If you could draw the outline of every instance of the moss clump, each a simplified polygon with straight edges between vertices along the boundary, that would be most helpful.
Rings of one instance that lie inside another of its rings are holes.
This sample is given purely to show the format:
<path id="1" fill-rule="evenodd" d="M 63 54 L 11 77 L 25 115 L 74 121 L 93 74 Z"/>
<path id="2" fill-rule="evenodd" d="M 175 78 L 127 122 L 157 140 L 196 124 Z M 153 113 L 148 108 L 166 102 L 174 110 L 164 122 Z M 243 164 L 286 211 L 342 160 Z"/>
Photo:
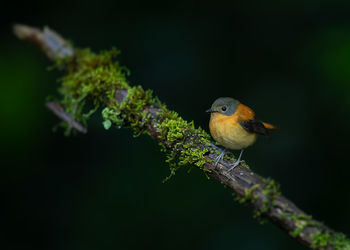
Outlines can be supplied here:
<path id="1" fill-rule="evenodd" d="M 70 114 L 73 119 L 86 125 L 86 119 L 96 111 L 101 104 L 108 106 L 101 112 L 104 120 L 103 124 L 106 129 L 110 128 L 112 124 L 118 127 L 122 126 L 129 126 L 133 128 L 136 136 L 141 134 L 144 130 L 148 117 L 142 110 L 147 105 L 161 104 L 157 98 L 153 98 L 151 90 L 144 91 L 141 86 L 130 87 L 125 76 L 129 74 L 127 69 L 119 64 L 115 59 L 119 52 L 118 50 L 114 49 L 96 54 L 87 49 L 82 50 L 76 50 L 76 56 L 57 60 L 57 67 L 66 71 L 66 75 L 61 79 L 62 85 L 59 91 L 63 97 L 61 102 L 66 112 Z M 115 94 L 117 90 L 123 90 L 127 91 L 127 95 L 120 104 L 115 100 Z M 88 102 L 93 108 L 86 111 Z"/>
<path id="2" fill-rule="evenodd" d="M 311 243 L 311 248 L 316 249 L 314 248 L 319 248 L 327 246 L 331 237 L 331 236 L 328 232 L 323 234 L 320 231 L 315 234 L 311 235 L 311 236 L 313 240 L 312 245 Z"/>
<path id="3" fill-rule="evenodd" d="M 262 205 L 260 209 L 255 209 L 254 212 L 253 217 L 258 220 L 263 225 L 266 221 L 266 219 L 262 217 L 262 215 L 268 212 L 272 207 L 277 205 L 276 202 L 276 196 L 281 195 L 280 188 L 279 184 L 277 183 L 273 180 L 266 180 L 265 184 L 262 188 L 262 193 L 265 195 L 265 199 L 262 199 Z M 257 195 L 253 195 L 253 191 L 258 188 L 262 187 L 259 185 L 255 185 L 245 192 L 245 197 L 237 199 L 242 203 L 247 201 L 251 202 L 255 202 L 258 197 Z"/>
<path id="4" fill-rule="evenodd" d="M 167 152 L 167 162 L 169 163 L 171 174 L 164 180 L 167 180 L 174 175 L 177 169 L 182 166 L 194 165 L 204 170 L 203 166 L 207 161 L 204 155 L 210 150 L 205 146 L 210 144 L 210 136 L 203 130 L 201 128 L 195 129 L 193 122 L 188 122 L 184 120 L 175 112 L 163 109 L 161 116 L 160 114 L 161 119 L 157 126 L 157 131 L 159 134 L 159 139 L 161 143 L 163 151 Z M 198 145 L 205 145 L 199 148 Z"/>
<path id="5" fill-rule="evenodd" d="M 263 213 L 264 213 L 268 212 L 271 208 L 272 207 L 276 205 L 275 202 L 277 196 L 281 195 L 280 189 L 280 185 L 273 180 L 267 180 L 267 181 L 264 187 L 263 188 L 262 192 L 265 196 L 266 198 L 267 199 L 263 200 L 263 205 L 261 211 Z"/>
<path id="6" fill-rule="evenodd" d="M 299 236 L 303 231 L 305 228 L 310 227 L 315 227 L 313 226 L 321 227 L 322 225 L 322 223 L 312 220 L 312 216 L 304 214 L 289 214 L 289 218 L 291 218 L 296 226 L 295 230 L 289 234 L 294 238 Z"/>
<path id="7" fill-rule="evenodd" d="M 122 126 L 128 126 L 132 128 L 134 132 L 134 136 L 138 136 L 144 132 L 147 127 L 149 120 L 149 115 L 144 110 L 146 106 L 148 107 L 161 106 L 160 101 L 152 96 L 152 90 L 145 90 L 140 86 L 135 86 L 127 89 L 127 94 L 121 103 L 112 102 L 108 104 L 108 110 L 104 109 L 102 113 L 103 118 L 105 119 L 104 124 L 108 127 L 110 122 L 119 128 Z"/>
<path id="8" fill-rule="evenodd" d="M 264 185 L 256 184 L 249 188 L 244 190 L 244 192 L 245 192 L 243 197 L 237 197 L 236 195 L 236 200 L 240 203 L 253 203 L 260 197 L 256 194 L 254 194 L 254 190 L 261 189 L 261 191 L 265 196 L 265 197 L 261 199 L 262 205 L 260 209 L 256 209 L 255 208 L 253 217 L 257 219 L 261 224 L 263 224 L 267 221 L 262 216 L 262 215 L 267 213 L 272 207 L 277 205 L 276 202 L 276 197 L 281 194 L 280 189 L 280 185 L 273 180 L 265 180 L 265 184 Z"/>
<path id="9" fill-rule="evenodd" d="M 311 248 L 315 249 L 319 249 L 327 246 L 331 246 L 335 248 L 334 249 L 338 250 L 342 249 L 343 250 L 349 250 L 350 248 L 350 241 L 345 235 L 341 233 L 337 233 L 331 234 L 328 232 L 322 232 L 320 231 L 316 233 L 311 235 L 313 241 L 311 245 Z"/>
<path id="10" fill-rule="evenodd" d="M 57 67 L 66 71 L 65 76 L 60 79 L 62 84 L 59 90 L 60 93 L 63 97 L 60 102 L 63 106 L 66 112 L 75 120 L 82 123 L 86 126 L 86 119 L 96 111 L 100 105 L 108 100 L 111 103 L 116 102 L 114 98 L 114 93 L 116 89 L 125 88 L 129 88 L 125 76 L 128 72 L 125 67 L 120 66 L 118 62 L 114 61 L 115 57 L 120 53 L 115 49 L 108 51 L 104 51 L 98 54 L 93 53 L 89 49 L 77 50 L 75 56 L 57 60 Z M 85 103 L 90 103 L 94 107 L 89 109 Z M 69 134 L 70 130 L 66 132 Z"/>
<path id="11" fill-rule="evenodd" d="M 296 228 L 291 234 L 292 237 L 298 237 L 306 228 L 311 227 L 315 227 L 319 230 L 317 233 L 310 235 L 313 241 L 310 247 L 314 249 L 321 249 L 325 247 L 330 246 L 336 249 L 350 249 L 350 240 L 346 238 L 345 234 L 339 233 L 331 233 L 325 229 L 324 225 L 320 222 L 313 220 L 312 216 L 304 214 L 293 214 L 288 216 L 295 222 Z"/>
<path id="12" fill-rule="evenodd" d="M 108 130 L 112 125 L 112 124 L 119 128 L 123 125 L 123 120 L 120 116 L 120 111 L 119 111 L 105 107 L 102 111 L 102 116 L 104 120 L 103 125 L 106 130 Z"/>
<path id="13" fill-rule="evenodd" d="M 251 203 L 255 202 L 258 198 L 258 197 L 255 193 L 254 195 L 254 190 L 261 188 L 259 184 L 256 184 L 251 187 L 247 189 L 244 190 L 245 194 L 244 193 L 244 197 L 237 197 L 236 200 L 240 203 L 244 203 L 251 202 Z"/>

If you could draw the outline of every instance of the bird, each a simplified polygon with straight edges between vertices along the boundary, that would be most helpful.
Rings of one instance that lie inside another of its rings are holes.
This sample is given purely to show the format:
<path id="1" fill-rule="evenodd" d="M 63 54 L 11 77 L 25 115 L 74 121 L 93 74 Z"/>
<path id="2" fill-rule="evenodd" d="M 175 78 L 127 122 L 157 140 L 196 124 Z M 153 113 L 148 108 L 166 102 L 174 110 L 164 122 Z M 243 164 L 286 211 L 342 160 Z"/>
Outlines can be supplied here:
<path id="1" fill-rule="evenodd" d="M 241 150 L 237 160 L 228 171 L 233 169 L 243 161 L 241 159 L 244 149 L 253 144 L 256 140 L 258 135 L 269 136 L 269 130 L 275 130 L 278 128 L 271 124 L 259 120 L 255 118 L 255 114 L 252 109 L 233 98 L 229 97 L 220 97 L 214 101 L 210 109 L 206 110 L 210 115 L 209 127 L 212 137 L 224 147 L 233 150 Z M 218 164 L 225 154 L 225 148 L 215 161 L 215 166 Z"/>

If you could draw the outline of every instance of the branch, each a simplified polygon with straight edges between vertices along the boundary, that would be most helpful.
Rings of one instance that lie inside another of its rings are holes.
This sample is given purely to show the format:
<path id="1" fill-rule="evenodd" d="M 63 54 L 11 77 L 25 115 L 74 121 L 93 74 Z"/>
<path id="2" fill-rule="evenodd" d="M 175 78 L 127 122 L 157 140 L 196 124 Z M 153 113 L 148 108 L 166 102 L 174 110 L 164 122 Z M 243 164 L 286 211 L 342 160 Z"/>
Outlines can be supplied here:
<path id="1" fill-rule="evenodd" d="M 48 102 L 44 105 L 59 118 L 65 122 L 71 127 L 75 129 L 79 132 L 84 133 L 84 134 L 87 133 L 87 129 L 81 124 L 74 120 L 69 114 L 65 112 L 63 108 L 59 103 L 53 102 Z"/>
<path id="2" fill-rule="evenodd" d="M 177 168 L 190 164 L 201 168 L 211 177 L 219 181 L 234 191 L 238 201 L 250 204 L 255 210 L 255 216 L 266 219 L 279 227 L 304 246 L 315 249 L 341 249 L 350 248 L 350 241 L 344 234 L 336 232 L 308 215 L 280 193 L 278 185 L 272 180 L 261 177 L 254 173 L 246 166 L 239 165 L 232 171 L 227 171 L 234 161 L 230 153 L 226 154 L 226 158 L 215 167 L 214 161 L 220 151 L 208 138 L 208 134 L 202 130 L 194 128 L 193 123 L 186 122 L 174 112 L 167 109 L 157 98 L 153 98 L 149 91 L 144 91 L 140 86 L 130 87 L 125 79 L 122 67 L 112 61 L 112 55 L 105 52 L 100 55 L 96 55 L 91 52 L 74 49 L 58 34 L 47 28 L 42 31 L 36 28 L 23 25 L 14 25 L 14 31 L 17 37 L 36 43 L 52 61 L 60 57 L 67 60 L 60 63 L 65 65 L 66 75 L 62 83 L 62 87 L 66 100 L 72 100 L 75 105 L 86 99 L 92 100 L 95 105 L 101 105 L 105 107 L 102 113 L 105 120 L 104 125 L 107 130 L 111 125 L 118 126 L 128 126 L 134 129 L 136 134 L 146 133 L 158 141 L 163 148 L 168 152 L 168 160 L 173 174 Z M 72 124 L 74 128 L 81 132 L 86 132 L 85 128 L 64 111 L 60 105 L 52 103 L 47 103 L 48 108 L 61 119 Z M 66 103 L 64 108 L 68 109 L 70 105 Z M 75 90 L 70 86 L 74 81 Z"/>
<path id="3" fill-rule="evenodd" d="M 24 25 L 16 24 L 12 27 L 15 34 L 19 39 L 26 40 L 38 46 L 45 53 L 47 57 L 52 60 L 59 57 L 64 58 L 64 57 L 73 56 L 74 52 L 73 48 L 69 45 L 67 41 L 58 34 L 47 27 L 45 27 L 42 32 L 40 29 Z"/>

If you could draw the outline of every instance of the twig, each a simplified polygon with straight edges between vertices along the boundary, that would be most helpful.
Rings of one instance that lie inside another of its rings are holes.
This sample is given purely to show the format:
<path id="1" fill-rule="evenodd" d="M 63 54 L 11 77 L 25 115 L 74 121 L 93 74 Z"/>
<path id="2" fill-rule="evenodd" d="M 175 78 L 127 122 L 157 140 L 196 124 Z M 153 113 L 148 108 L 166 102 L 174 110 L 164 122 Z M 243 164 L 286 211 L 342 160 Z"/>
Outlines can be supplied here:
<path id="1" fill-rule="evenodd" d="M 64 121 L 79 132 L 83 133 L 83 134 L 87 133 L 87 129 L 81 124 L 74 120 L 70 115 L 65 112 L 63 108 L 59 103 L 53 102 L 48 102 L 44 105 L 58 117 L 62 120 Z"/>
<path id="2" fill-rule="evenodd" d="M 46 27 L 42 31 L 37 28 L 31 27 L 26 25 L 18 24 L 13 25 L 13 30 L 15 34 L 19 39 L 26 40 L 36 45 L 43 50 L 47 57 L 49 57 L 52 61 L 56 58 L 62 58 L 72 56 L 74 55 L 74 51 L 67 41 L 58 34 L 52 30 Z"/>

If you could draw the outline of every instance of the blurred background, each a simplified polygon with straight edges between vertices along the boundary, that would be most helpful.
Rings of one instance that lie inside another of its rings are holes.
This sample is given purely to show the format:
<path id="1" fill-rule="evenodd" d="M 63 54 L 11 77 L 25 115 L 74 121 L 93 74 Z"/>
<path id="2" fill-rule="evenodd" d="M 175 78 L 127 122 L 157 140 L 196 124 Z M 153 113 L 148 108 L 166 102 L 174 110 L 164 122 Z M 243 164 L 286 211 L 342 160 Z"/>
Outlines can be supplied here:
<path id="1" fill-rule="evenodd" d="M 96 51 L 108 49 L 114 46 L 123 51 L 118 60 L 131 70 L 130 82 L 150 89 L 183 117 L 208 130 L 208 114 L 204 112 L 218 96 L 232 96 L 254 109 L 258 118 L 281 127 L 268 138 L 260 138 L 256 144 L 245 151 L 244 158 L 254 171 L 264 176 L 276 179 L 281 185 L 283 193 L 305 211 L 334 229 L 350 235 L 349 163 L 350 89 L 350 4 L 340 1 L 236 1 L 220 7 L 217 1 L 214 6 L 188 1 L 165 2 L 88 0 L 72 1 L 63 0 L 59 2 L 39 1 L 18 4 L 7 2 L 2 6 L 0 52 L 1 170 L 2 201 L 0 207 L 1 249 L 180 249 L 305 249 L 272 224 L 261 225 L 253 217 L 251 208 L 235 202 L 231 192 L 216 181 L 207 179 L 201 171 L 194 169 L 189 173 L 183 168 L 167 184 L 161 182 L 169 173 L 164 155 L 154 141 L 145 135 L 135 139 L 129 129 L 103 129 L 100 111 L 90 120 L 87 135 L 64 137 L 62 129 L 55 133 L 53 129 L 60 121 L 43 106 L 47 95 L 57 95 L 59 72 L 47 70 L 52 64 L 36 47 L 16 39 L 11 32 L 11 24 L 17 22 L 41 27 L 47 25 L 80 47 L 89 47 Z"/>

